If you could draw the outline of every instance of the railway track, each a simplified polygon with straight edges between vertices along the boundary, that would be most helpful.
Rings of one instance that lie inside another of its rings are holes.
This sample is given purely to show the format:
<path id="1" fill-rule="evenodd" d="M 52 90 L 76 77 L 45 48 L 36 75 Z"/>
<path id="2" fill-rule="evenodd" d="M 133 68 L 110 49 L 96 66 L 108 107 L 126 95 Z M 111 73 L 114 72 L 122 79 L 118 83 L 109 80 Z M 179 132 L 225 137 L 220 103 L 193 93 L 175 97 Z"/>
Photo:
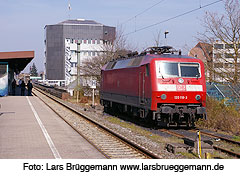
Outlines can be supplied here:
<path id="1" fill-rule="evenodd" d="M 213 147 L 213 149 L 223 152 L 235 157 L 240 158 L 240 154 L 230 150 L 216 145 L 212 145 Z M 159 130 L 162 132 L 167 133 L 173 136 L 183 139 L 187 137 L 189 137 L 189 135 L 187 135 L 181 134 L 171 130 L 161 129 Z M 213 134 L 208 134 L 210 133 L 200 131 L 201 133 L 201 135 L 211 136 L 213 138 L 219 138 L 230 143 L 239 144 L 239 142 L 229 139 L 219 136 L 217 136 Z M 188 131 L 192 133 L 198 131 L 196 130 L 190 130 Z M 187 131 L 185 130 L 184 130 L 185 132 Z"/>
<path id="2" fill-rule="evenodd" d="M 212 138 L 218 138 L 219 139 L 227 142 L 230 143 L 240 146 L 240 142 L 230 139 L 225 137 L 210 133 L 206 132 L 201 130 L 201 134 Z M 196 132 L 196 130 L 189 130 L 192 132 Z"/>
<path id="3" fill-rule="evenodd" d="M 210 134 L 212 133 L 205 132 L 201 130 L 201 134 L 212 138 L 216 139 L 216 138 L 224 141 L 228 143 L 234 144 L 238 146 L 240 146 L 240 142 L 234 140 L 221 136 L 214 134 Z M 216 150 L 218 150 L 222 152 L 226 153 L 235 157 L 240 158 L 240 154 L 230 150 L 224 148 L 219 146 L 213 145 L 213 148 Z M 191 130 L 192 132 L 196 132 L 196 130 Z"/>
<path id="4" fill-rule="evenodd" d="M 161 157 L 153 153 L 133 142 L 104 126 L 98 123 L 87 116 L 83 113 L 81 113 L 73 108 L 68 106 L 59 99 L 44 92 L 37 88 L 33 89 L 33 94 L 38 97 L 46 104 L 69 125 L 82 136 L 97 149 L 104 154 L 106 158 L 113 159 L 147 159 L 151 158 L 156 159 L 162 158 Z"/>

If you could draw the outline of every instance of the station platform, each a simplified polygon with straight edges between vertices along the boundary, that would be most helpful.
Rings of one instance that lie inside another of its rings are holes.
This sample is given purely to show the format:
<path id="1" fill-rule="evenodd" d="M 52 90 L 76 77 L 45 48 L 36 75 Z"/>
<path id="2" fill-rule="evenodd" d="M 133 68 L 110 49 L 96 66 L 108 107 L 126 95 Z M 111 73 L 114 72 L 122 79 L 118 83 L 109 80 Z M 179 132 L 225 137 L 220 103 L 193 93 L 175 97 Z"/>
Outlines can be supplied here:
<path id="1" fill-rule="evenodd" d="M 105 157 L 68 125 L 55 113 L 38 98 L 34 96 L 9 96 L 5 97 L 0 97 L 0 158 L 3 159 L 104 159 Z"/>

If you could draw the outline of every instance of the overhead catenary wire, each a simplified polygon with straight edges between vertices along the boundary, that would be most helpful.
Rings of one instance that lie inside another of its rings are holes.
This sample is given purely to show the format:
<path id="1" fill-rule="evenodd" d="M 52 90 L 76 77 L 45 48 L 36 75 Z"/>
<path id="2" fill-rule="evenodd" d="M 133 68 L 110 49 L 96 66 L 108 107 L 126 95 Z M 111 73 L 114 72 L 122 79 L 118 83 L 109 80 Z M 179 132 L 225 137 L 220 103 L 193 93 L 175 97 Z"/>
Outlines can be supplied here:
<path id="1" fill-rule="evenodd" d="M 153 24 L 137 29 L 134 30 L 134 31 L 124 34 L 124 36 L 127 36 L 134 33 L 147 29 L 160 24 L 163 23 L 167 22 L 169 21 L 180 17 L 191 13 L 196 11 L 210 6 L 220 2 L 224 0 L 218 0 L 213 2 L 199 7 L 183 13 L 167 19 Z"/>
<path id="2" fill-rule="evenodd" d="M 162 0 L 158 2 L 144 10 L 134 16 L 123 22 L 120 24 L 122 25 L 134 19 L 136 19 L 136 17 L 141 15 L 151 9 L 164 1 L 165 0 Z"/>

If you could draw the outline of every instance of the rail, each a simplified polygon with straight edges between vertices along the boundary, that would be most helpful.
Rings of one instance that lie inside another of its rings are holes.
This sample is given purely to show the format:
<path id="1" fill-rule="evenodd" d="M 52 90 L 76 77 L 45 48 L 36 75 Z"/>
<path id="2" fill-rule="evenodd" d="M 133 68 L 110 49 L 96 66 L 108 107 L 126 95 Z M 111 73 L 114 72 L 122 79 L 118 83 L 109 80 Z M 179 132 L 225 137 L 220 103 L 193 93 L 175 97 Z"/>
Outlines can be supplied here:
<path id="1" fill-rule="evenodd" d="M 162 158 L 161 157 L 155 154 L 143 147 L 134 142 L 119 134 L 103 125 L 95 121 L 85 114 L 69 106 L 63 102 L 59 99 L 46 93 L 40 89 L 39 88 L 35 88 L 37 91 L 52 99 L 53 100 L 63 106 L 75 113 L 79 115 L 88 121 L 107 132 L 116 138 L 120 140 L 134 149 L 146 156 L 146 158 L 158 159 Z M 74 127 L 71 124 L 67 122 L 72 128 Z M 90 141 L 91 144 L 95 145 L 95 147 L 97 147 L 95 144 Z M 108 158 L 110 157 L 105 154 Z M 65 122 L 67 121 L 64 118 Z M 98 148 L 98 150 L 102 150 L 100 149 Z M 100 151 L 103 152 L 104 154 L 104 151 Z M 82 133 L 81 135 L 83 136 Z M 76 130 L 75 128 L 74 130 Z M 35 94 L 36 96 L 36 93 Z"/>

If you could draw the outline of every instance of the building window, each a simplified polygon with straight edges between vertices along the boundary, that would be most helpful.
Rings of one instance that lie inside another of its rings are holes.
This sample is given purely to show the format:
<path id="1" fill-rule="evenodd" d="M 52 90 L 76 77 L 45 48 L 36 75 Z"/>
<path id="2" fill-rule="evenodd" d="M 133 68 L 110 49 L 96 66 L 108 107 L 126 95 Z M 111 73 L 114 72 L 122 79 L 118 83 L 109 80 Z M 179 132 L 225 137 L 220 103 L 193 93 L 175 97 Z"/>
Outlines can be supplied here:
<path id="1" fill-rule="evenodd" d="M 225 58 L 234 58 L 234 54 L 229 53 L 225 53 Z"/>
<path id="2" fill-rule="evenodd" d="M 234 66 L 234 64 L 232 63 L 225 63 L 225 68 L 233 68 Z"/>
<path id="3" fill-rule="evenodd" d="M 91 39 L 88 39 L 88 44 L 91 44 Z"/>
<path id="4" fill-rule="evenodd" d="M 217 59 L 222 58 L 222 54 L 220 53 L 216 53 L 215 55 L 214 53 L 214 58 Z"/>
<path id="5" fill-rule="evenodd" d="M 217 68 L 223 68 L 223 63 L 214 63 L 214 67 Z"/>
<path id="6" fill-rule="evenodd" d="M 87 42 L 87 40 L 83 40 L 84 42 L 85 45 Z"/>
<path id="7" fill-rule="evenodd" d="M 214 44 L 214 48 L 217 49 L 223 49 L 223 44 Z"/>
<path id="8" fill-rule="evenodd" d="M 92 40 L 92 44 L 95 44 L 95 40 Z"/>
<path id="9" fill-rule="evenodd" d="M 228 49 L 233 49 L 234 47 L 234 45 L 232 44 L 225 44 L 225 48 Z"/>
<path id="10" fill-rule="evenodd" d="M 71 65 L 71 67 L 77 67 L 77 62 L 72 62 Z"/>

